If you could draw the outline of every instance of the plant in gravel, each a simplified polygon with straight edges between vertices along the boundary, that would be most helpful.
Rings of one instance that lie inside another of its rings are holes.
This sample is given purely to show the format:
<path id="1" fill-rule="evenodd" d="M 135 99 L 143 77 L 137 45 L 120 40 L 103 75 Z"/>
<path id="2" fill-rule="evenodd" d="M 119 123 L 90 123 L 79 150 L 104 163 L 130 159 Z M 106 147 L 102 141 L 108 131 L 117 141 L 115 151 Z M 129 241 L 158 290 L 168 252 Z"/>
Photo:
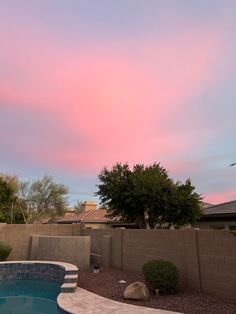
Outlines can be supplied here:
<path id="1" fill-rule="evenodd" d="M 175 265 L 172 263 L 168 261 L 162 260 L 151 260 L 144 264 L 142 269 L 144 277 L 146 281 L 154 290 L 158 289 L 160 293 L 175 293 L 177 289 L 178 277 L 178 271 Z"/>
<path id="2" fill-rule="evenodd" d="M 10 245 L 2 241 L 0 241 L 0 261 L 4 261 L 9 255 L 12 249 Z"/>

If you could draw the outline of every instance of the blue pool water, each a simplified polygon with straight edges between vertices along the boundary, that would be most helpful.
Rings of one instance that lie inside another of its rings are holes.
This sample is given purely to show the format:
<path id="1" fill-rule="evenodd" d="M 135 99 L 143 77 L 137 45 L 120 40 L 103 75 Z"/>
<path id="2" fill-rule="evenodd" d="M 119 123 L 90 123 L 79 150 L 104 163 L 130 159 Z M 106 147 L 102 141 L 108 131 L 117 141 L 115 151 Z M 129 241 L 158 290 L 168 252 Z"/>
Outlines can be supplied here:
<path id="1" fill-rule="evenodd" d="M 56 299 L 60 291 L 58 284 L 51 282 L 39 280 L 0 280 L 0 313 L 3 314 L 61 314 L 66 313 L 59 309 L 57 305 Z"/>

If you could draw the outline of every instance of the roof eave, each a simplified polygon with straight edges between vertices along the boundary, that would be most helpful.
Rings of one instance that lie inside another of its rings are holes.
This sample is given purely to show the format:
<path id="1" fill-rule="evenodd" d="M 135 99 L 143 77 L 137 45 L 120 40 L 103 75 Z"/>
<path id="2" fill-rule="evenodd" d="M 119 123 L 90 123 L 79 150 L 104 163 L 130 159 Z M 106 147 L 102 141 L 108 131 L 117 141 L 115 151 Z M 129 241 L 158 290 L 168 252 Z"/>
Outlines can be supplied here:
<path id="1" fill-rule="evenodd" d="M 236 219 L 236 213 L 220 213 L 222 214 L 216 213 L 218 214 L 205 214 L 200 217 L 200 221 L 203 220 L 221 219 Z"/>

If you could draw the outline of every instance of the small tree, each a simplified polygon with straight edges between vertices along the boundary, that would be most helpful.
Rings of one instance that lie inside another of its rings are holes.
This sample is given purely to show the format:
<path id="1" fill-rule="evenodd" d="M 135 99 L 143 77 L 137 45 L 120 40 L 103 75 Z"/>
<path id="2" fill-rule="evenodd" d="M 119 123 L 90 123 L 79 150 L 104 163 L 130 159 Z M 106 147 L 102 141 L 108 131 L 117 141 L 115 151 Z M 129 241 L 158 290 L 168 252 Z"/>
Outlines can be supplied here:
<path id="1" fill-rule="evenodd" d="M 16 200 L 16 195 L 15 191 L 11 185 L 1 177 L 0 178 L 0 221 L 3 222 L 10 223 L 11 221 L 11 209 Z"/>
<path id="2" fill-rule="evenodd" d="M 65 185 L 56 183 L 53 178 L 53 177 L 45 175 L 42 179 L 36 180 L 32 182 L 28 181 L 19 181 L 17 176 L 6 174 L 0 174 L 0 222 L 13 223 L 31 223 L 37 219 L 44 217 L 59 215 L 63 214 L 66 210 L 68 189 Z"/>
<path id="3" fill-rule="evenodd" d="M 77 214 L 81 214 L 83 212 L 83 208 L 84 202 L 82 202 L 78 200 L 75 206 L 74 207 L 75 213 Z"/>
<path id="4" fill-rule="evenodd" d="M 52 217 L 56 215 L 62 215 L 66 210 L 67 204 L 67 200 L 68 188 L 63 184 L 59 184 L 55 182 L 53 177 L 45 175 L 42 179 L 39 179 L 32 182 L 21 182 L 19 190 L 19 199 L 21 200 L 22 206 L 26 206 L 27 218 L 26 223 L 31 222 L 37 219 L 44 217 Z"/>
<path id="5" fill-rule="evenodd" d="M 164 224 L 181 226 L 190 223 L 194 223 L 200 217 L 201 211 L 200 201 L 201 197 L 196 192 L 189 179 L 183 184 L 179 182 L 174 182 L 168 175 L 167 170 L 156 163 L 149 166 L 138 164 L 134 165 L 132 171 L 127 164 L 116 163 L 111 170 L 104 168 L 101 172 L 98 177 L 100 181 L 96 195 L 99 196 L 101 203 L 108 206 L 108 217 L 120 217 L 127 222 L 137 223 L 142 228 L 152 228 L 162 227 Z"/>
<path id="6" fill-rule="evenodd" d="M 4 174 L 0 174 L 0 222 L 11 223 L 24 223 L 24 216 L 21 210 L 18 205 L 18 198 L 17 193 L 19 185 L 19 181 L 17 177 L 14 175 Z"/>

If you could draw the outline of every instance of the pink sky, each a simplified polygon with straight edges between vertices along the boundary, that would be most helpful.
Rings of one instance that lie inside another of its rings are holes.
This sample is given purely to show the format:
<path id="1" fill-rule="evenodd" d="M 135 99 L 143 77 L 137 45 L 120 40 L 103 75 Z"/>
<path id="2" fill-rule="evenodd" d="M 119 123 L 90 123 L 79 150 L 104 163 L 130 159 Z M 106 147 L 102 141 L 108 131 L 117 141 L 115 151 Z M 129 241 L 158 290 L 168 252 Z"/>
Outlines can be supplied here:
<path id="1" fill-rule="evenodd" d="M 97 176 L 102 168 L 118 162 L 145 163 L 161 162 L 175 180 L 185 180 L 190 177 L 198 192 L 203 194 L 205 201 L 215 203 L 236 199 L 236 169 L 227 166 L 236 159 L 234 116 L 236 112 L 234 101 L 236 97 L 232 84 L 234 60 L 232 51 L 236 46 L 236 40 L 227 27 L 234 23 L 229 18 L 229 9 L 220 5 L 211 14 L 190 20 L 193 3 L 182 5 L 183 12 L 165 24 L 160 16 L 153 13 L 153 23 L 134 30 L 131 22 L 135 23 L 132 11 L 120 16 L 127 24 L 126 28 L 114 20 L 107 19 L 104 15 L 115 14 L 108 4 L 105 12 L 90 12 L 89 4 L 67 9 L 66 13 L 62 10 L 65 2 L 59 1 L 57 14 L 53 15 L 53 7 L 47 7 L 47 13 L 38 3 L 34 5 L 26 1 L 24 9 L 6 3 L 2 4 L 0 35 L 2 49 L 0 53 L 0 102 L 1 124 L 0 143 L 4 150 L 0 172 L 13 172 L 26 179 L 36 178 L 46 173 L 51 174 L 71 187 L 71 202 L 75 199 L 93 199 L 96 188 Z M 72 23 L 69 18 L 73 10 L 83 11 L 87 13 Z M 140 2 L 146 10 L 157 9 L 157 4 L 149 0 Z M 92 14 L 103 14 L 107 27 L 91 19 Z M 166 5 L 162 11 L 171 16 L 181 8 Z"/>

